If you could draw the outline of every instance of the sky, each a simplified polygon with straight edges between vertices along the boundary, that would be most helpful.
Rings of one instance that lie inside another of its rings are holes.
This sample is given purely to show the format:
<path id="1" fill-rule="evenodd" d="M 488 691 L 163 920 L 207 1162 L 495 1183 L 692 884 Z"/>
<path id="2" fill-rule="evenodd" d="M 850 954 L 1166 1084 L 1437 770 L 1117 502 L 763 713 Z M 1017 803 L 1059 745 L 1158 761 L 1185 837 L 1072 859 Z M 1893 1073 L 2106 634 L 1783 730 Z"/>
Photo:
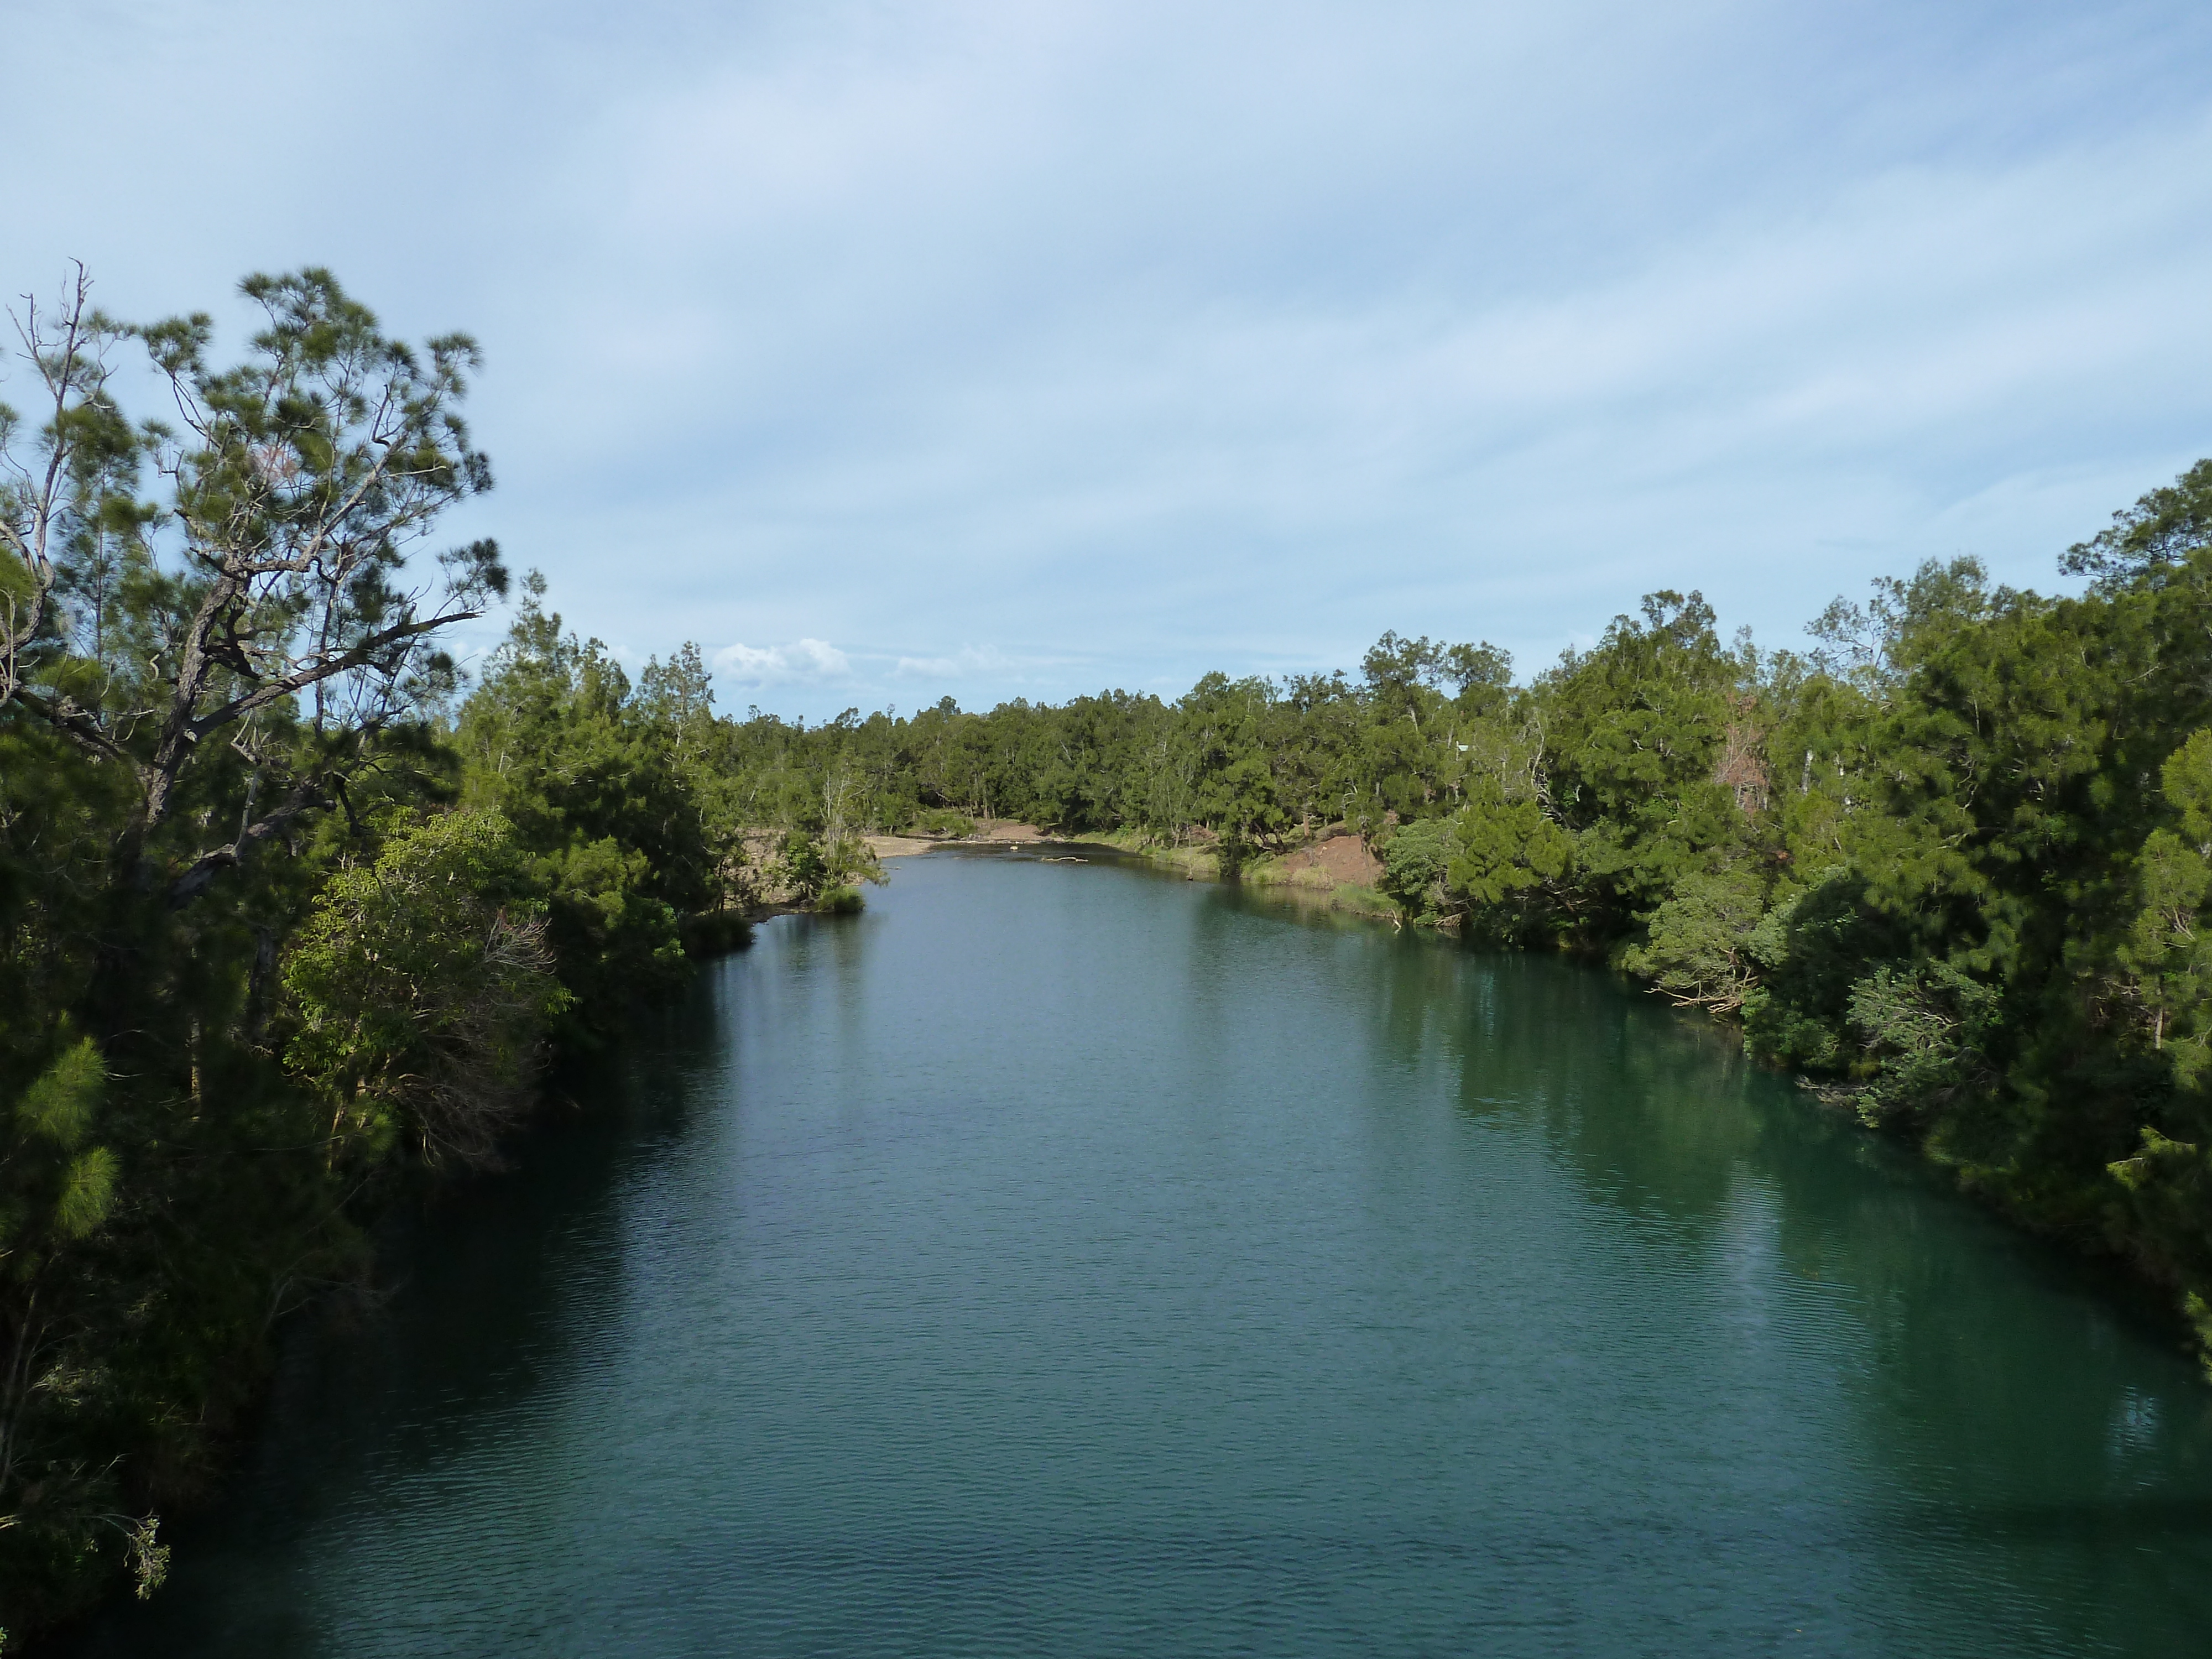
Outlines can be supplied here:
<path id="1" fill-rule="evenodd" d="M 398 333 L 472 332 L 486 356 L 469 408 L 499 488 L 452 517 L 453 540 L 492 534 L 571 623 L 633 665 L 692 639 L 714 665 L 719 706 L 799 716 L 1126 689 L 1177 696 L 1199 677 L 1349 668 L 1383 629 L 1505 646 L 1525 678 L 1659 587 L 1702 590 L 1727 628 L 1787 646 L 1828 599 L 1934 557 L 1979 556 L 2000 580 L 2054 589 L 2057 555 L 2212 448 L 2212 12 L 2199 3 L 497 3 L 0 0 L 10 61 L 0 288 L 51 295 L 81 258 L 108 311 L 137 319 L 210 309 L 242 343 L 244 274 L 327 264 Z M 506 624 L 492 617 L 463 641 L 481 653 Z"/>

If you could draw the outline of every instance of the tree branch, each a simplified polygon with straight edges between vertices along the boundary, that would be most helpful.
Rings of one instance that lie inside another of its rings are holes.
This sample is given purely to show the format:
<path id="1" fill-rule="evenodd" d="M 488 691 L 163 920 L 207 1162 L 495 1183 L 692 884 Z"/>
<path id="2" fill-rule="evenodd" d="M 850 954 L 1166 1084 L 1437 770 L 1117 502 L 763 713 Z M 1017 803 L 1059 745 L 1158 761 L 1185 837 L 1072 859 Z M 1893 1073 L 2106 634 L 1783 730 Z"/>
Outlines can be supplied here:
<path id="1" fill-rule="evenodd" d="M 94 755 L 137 767 L 136 758 L 108 736 L 90 714 L 65 696 L 52 702 L 24 687 L 17 686 L 14 700 L 33 711 L 61 734 Z"/>
<path id="2" fill-rule="evenodd" d="M 278 835 L 303 814 L 333 804 L 321 779 L 311 778 L 297 783 L 282 803 L 261 819 L 242 828 L 233 844 L 204 852 L 170 884 L 167 895 L 168 908 L 179 909 L 202 893 L 222 871 L 238 866 L 250 848 Z"/>
<path id="3" fill-rule="evenodd" d="M 371 663 L 379 653 L 391 646 L 459 622 L 473 620 L 484 614 L 480 609 L 445 612 L 384 629 L 338 654 L 269 682 L 192 721 L 188 728 L 195 738 L 320 682 Z"/>

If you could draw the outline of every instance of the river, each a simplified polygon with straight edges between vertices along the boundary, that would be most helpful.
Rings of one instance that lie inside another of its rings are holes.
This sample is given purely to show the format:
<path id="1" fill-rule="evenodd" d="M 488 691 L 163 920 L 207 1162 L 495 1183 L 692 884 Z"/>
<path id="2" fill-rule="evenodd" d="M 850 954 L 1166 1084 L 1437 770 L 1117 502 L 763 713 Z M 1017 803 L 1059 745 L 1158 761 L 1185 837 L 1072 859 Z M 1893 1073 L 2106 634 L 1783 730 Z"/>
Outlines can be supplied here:
<path id="1" fill-rule="evenodd" d="M 2212 1395 L 2160 1324 L 2130 1315 L 2098 1276 L 1985 1218 L 1924 1170 L 1743 1060 L 1718 1035 L 1602 973 L 1534 956 L 1484 954 L 1120 865 L 945 851 L 901 862 L 859 918 L 779 918 L 637 1036 L 577 1116 L 534 1135 L 511 1172 L 441 1195 L 394 1241 L 388 1304 L 296 1334 L 264 1425 L 220 1509 L 176 1528 L 172 1583 L 94 1630 L 90 1656 L 1615 1655 L 2197 1653 L 2212 1638 Z"/>

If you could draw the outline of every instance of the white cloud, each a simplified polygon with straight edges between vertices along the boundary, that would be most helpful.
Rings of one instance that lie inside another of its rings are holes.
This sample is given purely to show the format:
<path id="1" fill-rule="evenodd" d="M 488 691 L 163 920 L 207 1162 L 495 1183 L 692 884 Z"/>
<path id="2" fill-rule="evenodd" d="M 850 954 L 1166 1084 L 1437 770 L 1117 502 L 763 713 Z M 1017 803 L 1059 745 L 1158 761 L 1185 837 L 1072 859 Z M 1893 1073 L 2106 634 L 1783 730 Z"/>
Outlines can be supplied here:
<path id="1" fill-rule="evenodd" d="M 823 640 L 805 637 L 787 644 L 760 648 L 734 642 L 713 653 L 713 665 L 738 684 L 757 687 L 819 684 L 850 678 L 853 670 L 847 654 Z"/>
<path id="2" fill-rule="evenodd" d="M 994 646 L 964 645 L 950 655 L 923 657 L 900 655 L 892 672 L 899 677 L 946 680 L 972 678 L 982 674 L 1011 675 L 1025 666 L 1036 665 L 1035 661 L 1018 662 Z"/>
<path id="3" fill-rule="evenodd" d="M 720 653 L 726 674 L 809 713 L 956 684 L 964 697 L 1187 687 L 1205 668 L 1348 665 L 1382 629 L 1498 641 L 1533 668 L 1654 586 L 1693 587 L 1778 644 L 1831 595 L 1933 555 L 1981 554 L 2003 580 L 2050 586 L 2055 553 L 2212 447 L 2212 9 L 2188 0 L 1925 3 L 1444 0 L 1231 0 L 1197 9 L 1153 0 L 826 1 L 795 9 L 647 0 L 617 14 L 570 0 L 396 0 L 377 14 L 244 0 L 105 0 L 23 11 L 23 61 L 101 63 L 99 86 L 33 76 L 13 90 L 18 171 L 57 184 L 9 242 L 9 292 L 52 283 L 70 255 L 88 258 L 108 309 L 137 317 L 215 304 L 243 270 L 325 262 L 408 334 L 465 325 L 486 346 L 475 425 L 502 482 L 453 529 L 500 537 L 580 629 L 664 655 L 683 638 L 793 641 Z M 314 129 L 315 64 L 340 61 L 392 93 L 390 166 L 331 193 L 327 146 L 267 147 L 267 131 Z M 177 67 L 209 93 L 197 131 L 209 153 L 257 155 L 259 189 L 196 197 L 143 159 L 169 141 Z M 826 665 L 809 635 L 860 641 Z"/>

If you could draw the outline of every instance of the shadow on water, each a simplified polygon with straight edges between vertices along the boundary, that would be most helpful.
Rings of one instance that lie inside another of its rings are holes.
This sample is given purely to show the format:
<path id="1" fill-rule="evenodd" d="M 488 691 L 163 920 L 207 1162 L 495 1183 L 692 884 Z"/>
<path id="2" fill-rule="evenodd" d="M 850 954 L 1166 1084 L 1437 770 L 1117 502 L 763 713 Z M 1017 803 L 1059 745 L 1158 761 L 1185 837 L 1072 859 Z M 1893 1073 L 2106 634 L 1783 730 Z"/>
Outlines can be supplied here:
<path id="1" fill-rule="evenodd" d="M 609 1340 L 625 1275 L 619 1194 L 638 1170 L 690 1129 L 693 1102 L 722 1066 L 723 1010 L 709 981 L 681 1007 L 648 1015 L 620 1060 L 578 1063 L 551 1079 L 549 1119 L 513 1148 L 506 1170 L 447 1182 L 380 1228 L 377 1285 L 368 1297 L 349 1297 L 296 1320 L 285 1340 L 253 1449 L 207 1505 L 164 1528 L 175 1564 L 168 1586 L 147 1605 L 116 1605 L 94 1621 L 73 1650 L 89 1659 L 180 1651 L 265 1656 L 325 1652 L 313 1616 L 263 1582 L 258 1564 L 304 1534 L 348 1524 L 345 1504 L 374 1509 L 376 1492 L 409 1491 L 479 1439 L 486 1424 L 515 1413 L 587 1364 Z"/>
<path id="2" fill-rule="evenodd" d="M 1538 956 L 1470 949 L 1443 939 L 1371 935 L 1364 1012 L 1378 1054 L 1425 1054 L 1456 1081 L 1459 1108 L 1470 1121 L 1535 1131 L 1589 1201 L 1619 1212 L 1651 1246 L 1663 1243 L 1746 1287 L 1741 1316 L 1761 1340 L 1790 1313 L 1856 1328 L 1831 1376 L 1869 1486 L 1863 1503 L 1828 1512 L 1856 1533 L 1922 1546 L 1897 1552 L 1899 1579 L 1939 1586 L 1970 1559 L 2004 1610 L 1989 1614 L 2027 1650 L 2124 1651 L 2160 1628 L 2175 1639 L 2212 1618 L 2212 1585 L 2170 1558 L 2174 1546 L 2212 1537 L 2212 1398 L 2182 1354 L 2182 1329 L 2157 1293 L 2116 1267 L 2018 1232 L 1952 1188 L 1946 1175 L 1749 1061 L 1725 1035 L 1602 972 Z M 1259 897 L 1224 896 L 1223 909 L 1343 931 Z"/>

